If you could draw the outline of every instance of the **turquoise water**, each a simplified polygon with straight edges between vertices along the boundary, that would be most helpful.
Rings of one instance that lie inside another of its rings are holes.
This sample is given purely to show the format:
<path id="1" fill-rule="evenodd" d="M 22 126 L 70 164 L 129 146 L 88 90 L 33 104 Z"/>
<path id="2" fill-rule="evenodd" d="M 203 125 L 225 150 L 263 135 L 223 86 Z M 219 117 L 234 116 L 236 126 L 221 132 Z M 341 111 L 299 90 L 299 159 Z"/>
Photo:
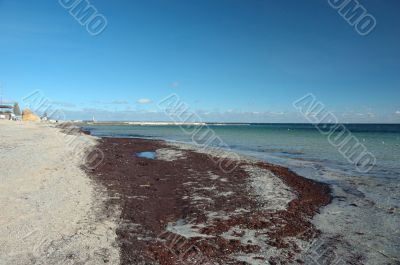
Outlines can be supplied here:
<path id="1" fill-rule="evenodd" d="M 234 125 L 210 125 L 199 132 L 211 132 L 222 139 L 227 148 L 239 153 L 256 157 L 263 160 L 285 166 L 305 177 L 331 184 L 333 199 L 331 204 L 322 209 L 320 214 L 315 217 L 313 221 L 322 234 L 327 240 L 339 237 L 343 239 L 334 247 L 344 256 L 353 257 L 358 254 L 365 256 L 364 264 L 400 264 L 400 125 L 378 125 L 374 124 L 354 125 L 350 124 L 346 125 L 351 134 L 370 151 L 376 159 L 375 165 L 367 172 L 360 172 L 355 164 L 348 161 L 328 140 L 327 136 L 322 134 L 311 124 L 238 124 Z M 158 126 L 136 126 L 124 124 L 104 125 L 95 124 L 82 126 L 96 136 L 149 138 L 191 143 L 203 143 L 209 138 L 199 139 L 200 133 L 194 134 L 189 133 L 200 127 Z"/>
<path id="2" fill-rule="evenodd" d="M 305 124 L 267 124 L 263 125 L 209 125 L 209 128 L 227 144 L 229 148 L 237 152 L 250 154 L 261 159 L 269 159 L 278 160 L 287 158 L 321 163 L 324 166 L 354 174 L 359 174 L 353 164 L 349 163 L 343 155 L 333 146 L 329 143 L 327 136 L 323 135 L 311 125 Z M 376 157 L 376 166 L 367 174 L 385 178 L 400 178 L 400 125 L 346 125 L 352 134 Z M 84 127 L 91 131 L 93 135 L 100 136 L 150 138 L 170 140 L 182 142 L 192 142 L 193 134 L 187 133 L 178 126 L 141 126 L 119 125 L 94 125 Z"/>

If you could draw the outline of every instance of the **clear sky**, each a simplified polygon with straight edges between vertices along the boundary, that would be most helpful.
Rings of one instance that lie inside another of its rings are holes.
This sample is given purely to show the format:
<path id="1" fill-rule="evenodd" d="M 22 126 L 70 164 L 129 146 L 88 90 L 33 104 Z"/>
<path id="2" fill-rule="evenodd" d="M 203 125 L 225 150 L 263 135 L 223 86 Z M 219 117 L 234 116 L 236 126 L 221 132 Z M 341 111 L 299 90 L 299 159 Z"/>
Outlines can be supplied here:
<path id="1" fill-rule="evenodd" d="M 308 93 L 312 93 L 343 122 L 400 122 L 400 24 L 398 0 L 363 0 L 359 1 L 377 21 L 377 27 L 367 36 L 361 36 L 325 0 L 140 0 L 92 0 L 88 1 L 107 19 L 108 25 L 100 35 L 93 36 L 56 0 L 0 0 L 0 79 L 3 100 L 20 100 L 38 89 L 71 119 L 87 119 L 93 116 L 100 120 L 161 120 L 166 118 L 158 113 L 157 102 L 174 92 L 206 121 L 291 122 L 303 121 L 292 105 L 293 101 Z"/>

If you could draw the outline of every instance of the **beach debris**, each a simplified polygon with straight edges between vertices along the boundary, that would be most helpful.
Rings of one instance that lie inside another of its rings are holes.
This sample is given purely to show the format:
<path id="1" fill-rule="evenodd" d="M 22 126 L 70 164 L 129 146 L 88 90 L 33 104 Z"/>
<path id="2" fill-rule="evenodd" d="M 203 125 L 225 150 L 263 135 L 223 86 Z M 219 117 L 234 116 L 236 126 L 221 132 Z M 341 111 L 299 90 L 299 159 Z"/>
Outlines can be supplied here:
<path id="1" fill-rule="evenodd" d="M 239 167 L 232 173 L 225 172 L 210 160 L 207 154 L 190 150 L 180 150 L 166 142 L 140 139 L 103 139 L 99 147 L 106 153 L 104 166 L 95 172 L 96 180 L 101 180 L 112 194 L 119 193 L 124 194 L 119 203 L 123 210 L 121 218 L 139 224 L 143 227 L 133 233 L 121 226 L 118 241 L 123 243 L 121 249 L 123 264 L 150 264 L 147 259 L 152 259 L 155 264 L 215 264 L 209 263 L 187 262 L 188 253 L 195 247 L 194 253 L 220 264 L 284 264 L 294 264 L 299 244 L 296 235 L 307 229 L 314 229 L 308 219 L 329 199 L 328 190 L 324 186 L 302 178 L 284 168 L 263 163 L 256 164 L 249 160 L 243 160 L 242 165 L 247 167 Z M 156 150 L 156 160 L 137 159 L 131 152 L 140 152 L 146 150 Z M 173 162 L 167 163 L 158 155 L 164 152 L 178 154 L 177 160 L 166 160 Z M 304 238 L 307 242 L 312 237 L 307 234 Z M 145 243 L 139 238 L 150 238 Z M 147 163 L 148 167 L 142 167 L 141 162 Z M 110 188 L 107 184 L 111 183 L 116 184 Z M 143 199 L 135 196 L 144 196 L 149 198 Z M 124 160 L 115 156 L 122 155 Z M 158 179 L 166 179 L 163 183 Z M 285 197 L 280 200 L 282 193 Z"/>
<path id="2" fill-rule="evenodd" d="M 181 219 L 176 222 L 172 223 L 168 223 L 166 230 L 169 232 L 182 236 L 185 238 L 211 238 L 215 236 L 200 233 L 200 229 L 207 227 L 203 224 L 194 224 L 187 220 Z"/>

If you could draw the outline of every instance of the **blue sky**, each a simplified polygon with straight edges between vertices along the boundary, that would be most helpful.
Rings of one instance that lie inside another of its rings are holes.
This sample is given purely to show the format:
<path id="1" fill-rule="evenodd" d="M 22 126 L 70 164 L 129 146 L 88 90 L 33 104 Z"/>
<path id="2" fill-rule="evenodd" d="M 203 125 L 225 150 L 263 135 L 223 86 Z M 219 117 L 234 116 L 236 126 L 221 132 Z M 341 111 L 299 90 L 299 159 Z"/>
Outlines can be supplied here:
<path id="1" fill-rule="evenodd" d="M 165 120 L 156 103 L 174 92 L 206 121 L 297 122 L 305 121 L 291 103 L 307 93 L 312 93 L 343 122 L 400 122 L 400 21 L 397 16 L 400 4 L 397 0 L 371 1 L 359 1 L 377 21 L 377 27 L 367 36 L 361 36 L 324 0 L 250 0 L 168 0 L 118 1 L 94 0 L 88 1 L 107 19 L 108 25 L 100 35 L 93 36 L 56 0 L 0 0 L 0 77 L 3 99 L 20 101 L 35 90 L 39 90 L 58 108 L 64 111 L 69 119 L 87 119 L 93 116 L 100 120 Z"/>

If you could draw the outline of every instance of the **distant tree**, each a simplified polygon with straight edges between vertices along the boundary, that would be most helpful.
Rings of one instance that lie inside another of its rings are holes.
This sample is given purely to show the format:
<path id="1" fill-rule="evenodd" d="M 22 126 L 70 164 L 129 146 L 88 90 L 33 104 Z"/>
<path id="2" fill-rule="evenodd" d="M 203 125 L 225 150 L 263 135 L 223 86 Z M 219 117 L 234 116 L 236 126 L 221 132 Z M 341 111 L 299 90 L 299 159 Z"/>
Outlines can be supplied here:
<path id="1" fill-rule="evenodd" d="M 13 109 L 13 113 L 17 116 L 21 116 L 21 111 L 18 103 L 15 103 Z"/>

